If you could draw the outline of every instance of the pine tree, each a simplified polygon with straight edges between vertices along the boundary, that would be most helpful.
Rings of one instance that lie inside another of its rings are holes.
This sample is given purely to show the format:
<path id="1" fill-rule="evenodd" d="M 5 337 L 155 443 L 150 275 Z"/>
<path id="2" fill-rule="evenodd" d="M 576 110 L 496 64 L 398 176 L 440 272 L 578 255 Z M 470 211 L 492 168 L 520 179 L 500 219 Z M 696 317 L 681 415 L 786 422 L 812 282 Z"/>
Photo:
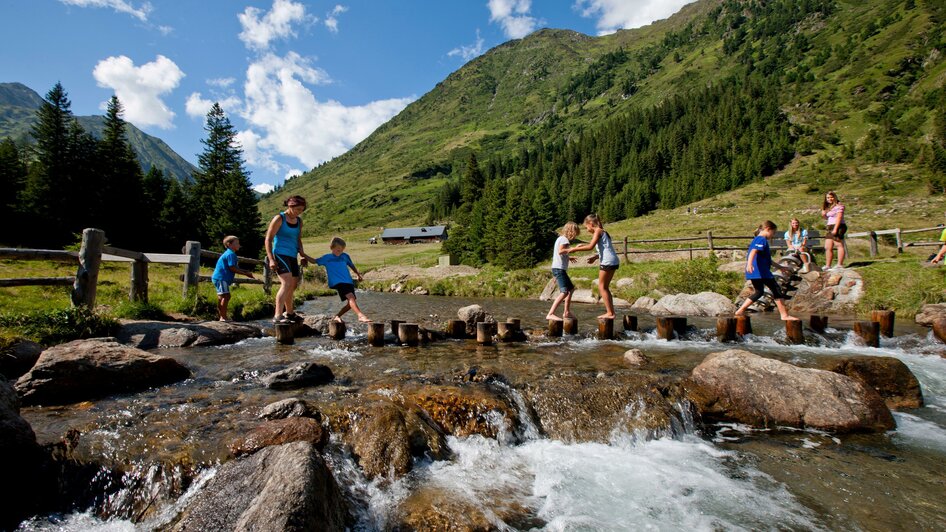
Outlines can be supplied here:
<path id="1" fill-rule="evenodd" d="M 261 222 L 255 194 L 252 189 L 244 166 L 242 150 L 236 140 L 236 131 L 217 102 L 208 113 L 205 128 L 208 137 L 201 141 L 205 147 L 204 152 L 198 156 L 199 170 L 195 175 L 194 199 L 204 214 L 199 237 L 205 246 L 222 249 L 221 238 L 226 235 L 233 234 L 239 237 L 243 248 L 241 254 L 256 256 L 262 248 Z"/>
<path id="2" fill-rule="evenodd" d="M 461 182 L 461 208 L 470 209 L 473 203 L 479 199 L 482 194 L 485 184 L 485 179 L 479 168 L 475 153 L 471 152 Z"/>
<path id="3" fill-rule="evenodd" d="M 11 139 L 7 138 L 0 142 L 0 226 L 5 228 L 22 227 L 19 221 L 21 211 L 19 202 L 26 181 L 27 167 L 20 150 Z M 19 243 L 20 236 L 15 231 L 6 230 L 4 240 L 1 244 L 11 245 Z"/>
<path id="4" fill-rule="evenodd" d="M 144 236 L 152 233 L 152 226 L 155 220 L 146 216 L 145 199 L 142 194 L 143 178 L 140 164 L 126 137 L 126 124 L 122 116 L 123 108 L 117 97 L 113 95 L 108 103 L 102 139 L 99 143 L 99 151 L 100 169 L 98 178 L 99 188 L 97 224 L 105 230 L 110 243 L 119 246 L 132 247 Z M 113 211 L 118 204 L 125 211 L 136 214 L 128 218 L 114 216 Z"/>

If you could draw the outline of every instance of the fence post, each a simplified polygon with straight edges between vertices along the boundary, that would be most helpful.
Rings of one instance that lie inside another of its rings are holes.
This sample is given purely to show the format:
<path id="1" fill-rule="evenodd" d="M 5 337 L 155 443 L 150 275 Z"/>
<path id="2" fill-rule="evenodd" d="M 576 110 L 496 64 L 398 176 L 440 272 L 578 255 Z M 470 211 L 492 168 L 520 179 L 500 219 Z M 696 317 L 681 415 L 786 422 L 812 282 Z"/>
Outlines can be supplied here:
<path id="1" fill-rule="evenodd" d="M 85 306 L 92 310 L 95 305 L 98 275 L 100 266 L 105 237 L 104 231 L 92 228 L 85 228 L 83 232 L 82 242 L 79 254 L 79 265 L 72 295 L 72 306 Z"/>
<path id="2" fill-rule="evenodd" d="M 878 253 L 878 242 L 876 233 L 874 231 L 870 231 L 869 237 L 870 239 L 870 257 L 876 257 Z"/>
<path id="3" fill-rule="evenodd" d="M 189 290 L 192 286 L 196 288 L 199 282 L 200 254 L 201 246 L 199 241 L 187 241 L 183 254 L 190 255 L 190 261 L 185 267 L 183 294 L 186 298 Z"/>
<path id="4" fill-rule="evenodd" d="M 897 251 L 898 255 L 903 253 L 903 248 L 902 233 L 900 228 L 896 228 L 895 231 Z"/>
<path id="5" fill-rule="evenodd" d="M 148 299 L 148 262 L 141 260 L 136 260 L 132 263 L 131 274 L 131 286 L 129 296 L 130 302 L 139 301 L 147 303 Z"/>
<path id="6" fill-rule="evenodd" d="M 625 263 L 629 263 L 628 250 L 628 245 L 629 241 L 627 236 L 625 236 L 624 239 L 624 255 Z"/>
<path id="7" fill-rule="evenodd" d="M 268 258 L 263 260 L 263 288 L 264 292 L 267 296 L 271 295 L 272 281 L 272 271 L 269 264 Z"/>
<path id="8" fill-rule="evenodd" d="M 707 238 L 709 250 L 709 253 L 714 255 L 714 245 L 713 240 L 712 231 L 708 230 L 707 233 Z"/>

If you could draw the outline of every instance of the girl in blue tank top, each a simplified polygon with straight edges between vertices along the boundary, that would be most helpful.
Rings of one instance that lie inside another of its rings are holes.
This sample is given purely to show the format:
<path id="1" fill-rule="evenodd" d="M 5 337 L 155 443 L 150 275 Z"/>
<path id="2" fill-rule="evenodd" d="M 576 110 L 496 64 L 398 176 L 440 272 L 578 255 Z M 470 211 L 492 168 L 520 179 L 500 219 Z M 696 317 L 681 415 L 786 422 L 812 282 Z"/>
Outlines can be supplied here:
<path id="1" fill-rule="evenodd" d="M 280 278 L 280 288 L 276 295 L 274 324 L 288 323 L 302 320 L 294 312 L 293 302 L 294 292 L 301 277 L 298 256 L 314 262 L 313 258 L 304 253 L 301 236 L 302 220 L 300 216 L 306 208 L 306 200 L 300 196 L 293 196 L 284 201 L 285 210 L 272 219 L 266 232 L 265 243 L 268 265 Z"/>
<path id="2" fill-rule="evenodd" d="M 599 217 L 595 214 L 589 214 L 584 221 L 585 227 L 592 237 L 589 243 L 569 248 L 563 252 L 588 251 L 596 248 L 597 253 L 588 258 L 588 264 L 600 259 L 599 275 L 598 282 L 599 293 L 605 305 L 606 313 L 598 317 L 614 319 L 615 315 L 612 296 L 609 286 L 612 279 L 619 266 L 619 258 L 613 246 L 610 235 L 604 229 Z"/>

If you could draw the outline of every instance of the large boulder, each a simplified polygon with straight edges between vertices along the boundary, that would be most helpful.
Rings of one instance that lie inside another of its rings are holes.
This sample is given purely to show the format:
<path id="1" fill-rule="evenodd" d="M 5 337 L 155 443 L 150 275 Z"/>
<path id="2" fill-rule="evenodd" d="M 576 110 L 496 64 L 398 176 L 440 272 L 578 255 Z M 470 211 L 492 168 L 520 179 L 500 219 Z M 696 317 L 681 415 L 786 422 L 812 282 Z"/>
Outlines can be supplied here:
<path id="1" fill-rule="evenodd" d="M 331 369 L 324 365 L 313 362 L 306 362 L 289 368 L 272 373 L 262 379 L 263 384 L 269 388 L 278 390 L 293 389 L 322 385 L 326 384 L 334 380 L 334 375 Z"/>
<path id="2" fill-rule="evenodd" d="M 479 305 L 475 304 L 458 309 L 458 318 L 466 323 L 466 331 L 468 336 L 474 336 L 476 333 L 476 323 L 483 322 L 494 322 L 495 320 L 492 315 L 488 313 Z"/>
<path id="3" fill-rule="evenodd" d="M 0 376 L 5 376 L 7 379 L 14 380 L 27 372 L 34 365 L 43 349 L 40 344 L 27 340 L 16 340 L 0 350 Z"/>
<path id="4" fill-rule="evenodd" d="M 669 390 L 669 384 L 656 375 L 645 375 L 634 372 L 621 372 L 610 375 L 599 375 L 579 373 L 563 373 L 554 375 L 529 383 L 525 391 L 526 398 L 535 413 L 542 432 L 550 438 L 567 442 L 608 442 L 615 428 L 628 433 L 640 433 L 657 436 L 670 433 L 673 419 L 676 415 L 674 407 L 660 390 Z"/>
<path id="5" fill-rule="evenodd" d="M 856 380 L 840 374 L 817 369 L 802 368 L 739 350 L 730 350 L 709 355 L 692 372 L 688 392 L 691 400 L 706 419 L 734 421 L 756 426 L 773 427 L 781 426 L 807 427 L 838 432 L 867 431 L 885 431 L 896 427 L 892 415 L 876 391 Z"/>
<path id="6" fill-rule="evenodd" d="M 807 314 L 839 314 L 851 311 L 864 295 L 864 286 L 863 279 L 857 271 L 847 268 L 822 272 L 814 271 L 802 275 L 796 286 L 797 290 L 788 303 L 789 311 Z"/>
<path id="7" fill-rule="evenodd" d="M 539 296 L 539 301 L 550 301 L 554 299 L 560 292 L 556 281 L 553 277 L 547 283 L 543 289 Z"/>
<path id="8" fill-rule="evenodd" d="M 495 439 L 499 433 L 505 431 L 513 432 L 519 425 L 518 412 L 511 402 L 488 383 L 479 382 L 460 386 L 440 386 L 430 385 L 415 389 L 401 389 L 406 406 L 419 408 L 436 423 L 443 432 L 459 437 L 465 437 L 476 434 Z"/>
<path id="9" fill-rule="evenodd" d="M 367 478 L 384 477 L 398 478 L 409 472 L 413 465 L 410 434 L 404 412 L 401 408 L 391 402 L 379 401 L 369 406 L 356 415 L 351 425 L 351 431 L 348 438 L 351 443 L 353 453 Z"/>
<path id="10" fill-rule="evenodd" d="M 12 385 L 4 378 L 0 376 L 0 469 L 6 479 L 5 495 L 0 498 L 0 530 L 13 530 L 20 521 L 33 513 L 43 501 L 44 497 L 41 493 L 44 485 L 42 470 L 46 461 L 42 448 L 37 444 L 36 437 L 30 425 L 20 414 L 18 397 Z"/>
<path id="11" fill-rule="evenodd" d="M 630 310 L 633 312 L 645 312 L 649 313 L 654 306 L 655 306 L 657 302 L 654 298 L 647 296 L 641 296 L 632 304 Z"/>
<path id="12" fill-rule="evenodd" d="M 852 356 L 839 359 L 830 358 L 824 360 L 818 365 L 819 369 L 823 369 L 848 376 L 877 391 L 891 410 L 919 408 L 923 406 L 923 398 L 919 382 L 914 375 L 904 363 L 898 359 L 891 357 L 859 356 Z"/>
<path id="13" fill-rule="evenodd" d="M 303 417 L 312 418 L 317 421 L 321 422 L 322 417 L 319 411 L 313 408 L 304 400 L 297 398 L 289 398 L 266 405 L 261 411 L 259 415 L 260 418 L 270 420 L 283 419 L 293 417 Z"/>
<path id="14" fill-rule="evenodd" d="M 725 296 L 712 292 L 702 292 L 697 294 L 676 294 L 663 296 L 650 310 L 651 315 L 668 316 L 674 315 L 683 316 L 713 316 L 733 314 L 736 309 L 734 304 Z"/>
<path id="15" fill-rule="evenodd" d="M 936 304 L 927 304 L 922 306 L 920 312 L 915 317 L 915 322 L 919 325 L 928 327 L 932 327 L 933 324 L 937 319 L 946 318 L 946 303 L 938 303 Z"/>
<path id="16" fill-rule="evenodd" d="M 44 351 L 30 371 L 18 379 L 15 387 L 25 405 L 46 404 L 64 404 L 97 398 L 112 394 L 133 392 L 177 382 L 190 377 L 190 371 L 173 358 L 158 356 L 136 348 L 124 345 L 112 338 L 79 340 L 52 347 Z"/>
<path id="17" fill-rule="evenodd" d="M 300 441 L 266 448 L 254 454 L 222 464 L 214 475 L 185 508 L 171 530 L 180 531 L 231 530 L 276 531 L 340 531 L 346 529 L 347 511 L 346 502 L 330 470 L 322 457 L 312 443 Z"/>
<path id="18" fill-rule="evenodd" d="M 150 349 L 158 347 L 194 347 L 232 344 L 250 338 L 262 338 L 262 330 L 257 326 L 246 323 L 211 321 L 196 323 L 181 323 L 150 321 L 123 321 L 116 338 L 121 342 L 142 349 Z"/>
<path id="19" fill-rule="evenodd" d="M 316 420 L 304 417 L 290 417 L 290 418 L 266 421 L 246 435 L 232 442 L 230 446 L 231 454 L 235 456 L 254 453 L 263 448 L 275 445 L 298 441 L 306 441 L 312 443 L 320 452 L 328 442 L 328 431 Z"/>
<path id="20" fill-rule="evenodd" d="M 547 524 L 535 515 L 535 511 L 518 502 L 516 497 L 505 496 L 499 489 L 489 493 L 471 493 L 460 490 L 454 490 L 440 486 L 422 486 L 415 490 L 401 502 L 395 513 L 392 529 L 402 532 L 441 531 L 486 531 L 499 530 L 496 521 L 500 520 L 507 525 L 501 529 L 524 530 L 541 530 Z"/>

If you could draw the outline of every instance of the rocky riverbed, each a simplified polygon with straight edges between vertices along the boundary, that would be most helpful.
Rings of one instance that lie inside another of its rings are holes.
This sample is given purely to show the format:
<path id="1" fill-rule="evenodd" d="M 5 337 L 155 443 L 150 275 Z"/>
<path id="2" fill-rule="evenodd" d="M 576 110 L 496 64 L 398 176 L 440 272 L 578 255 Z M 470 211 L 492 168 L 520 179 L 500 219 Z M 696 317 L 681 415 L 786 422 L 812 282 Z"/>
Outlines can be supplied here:
<path id="1" fill-rule="evenodd" d="M 826 335 L 809 334 L 806 346 L 786 346 L 780 322 L 756 318 L 756 335 L 732 346 L 717 343 L 713 319 L 692 319 L 683 341 L 656 341 L 651 317 L 641 316 L 642 331 L 603 342 L 590 337 L 596 307 L 577 307 L 583 335 L 557 340 L 540 336 L 546 304 L 526 301 L 473 301 L 366 293 L 358 298 L 370 316 L 415 320 L 434 330 L 466 303 L 478 303 L 495 317 L 520 316 L 531 341 L 481 346 L 470 340 L 448 340 L 417 347 L 367 347 L 364 328 L 356 326 L 344 341 L 314 335 L 280 347 L 271 337 L 249 338 L 232 345 L 154 348 L 144 354 L 176 362 L 190 374 L 137 391 L 116 390 L 60 405 L 21 406 L 22 424 L 8 392 L 3 418 L 19 433 L 22 454 L 49 457 L 21 467 L 46 471 L 62 495 L 26 509 L 24 528 L 82 530 L 110 526 L 187 530 L 436 529 L 481 530 L 497 529 L 770 528 L 806 529 L 946 526 L 941 492 L 946 450 L 946 361 L 939 356 L 944 349 L 923 330 L 901 325 L 896 339 L 885 339 L 880 349 L 858 347 L 836 318 Z M 332 311 L 338 299 L 322 298 L 306 305 L 309 315 Z M 267 383 L 292 381 L 294 375 L 307 380 L 298 386 L 270 387 Z"/>

